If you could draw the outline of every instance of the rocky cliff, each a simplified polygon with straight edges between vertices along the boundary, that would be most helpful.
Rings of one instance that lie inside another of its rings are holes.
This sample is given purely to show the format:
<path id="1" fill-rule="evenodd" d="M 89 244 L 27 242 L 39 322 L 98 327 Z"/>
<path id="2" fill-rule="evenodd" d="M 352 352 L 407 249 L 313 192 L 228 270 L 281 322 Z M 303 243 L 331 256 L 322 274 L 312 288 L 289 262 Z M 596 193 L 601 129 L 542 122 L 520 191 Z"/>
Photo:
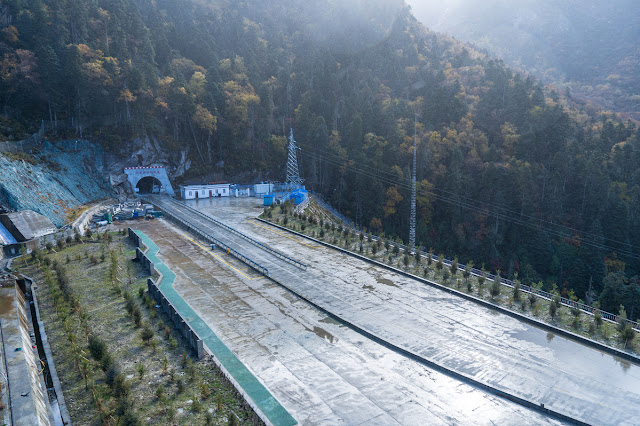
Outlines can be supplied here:
<path id="1" fill-rule="evenodd" d="M 57 226 L 62 226 L 69 221 L 74 208 L 93 201 L 113 197 L 123 199 L 132 195 L 133 191 L 123 172 L 124 167 L 164 165 L 171 179 L 181 176 L 190 166 L 186 151 L 170 152 L 161 148 L 154 138 L 145 137 L 126 142 L 117 153 L 105 153 L 98 145 L 86 140 L 71 140 L 54 142 L 14 143 L 0 145 L 0 211 L 33 210 L 49 218 Z"/>

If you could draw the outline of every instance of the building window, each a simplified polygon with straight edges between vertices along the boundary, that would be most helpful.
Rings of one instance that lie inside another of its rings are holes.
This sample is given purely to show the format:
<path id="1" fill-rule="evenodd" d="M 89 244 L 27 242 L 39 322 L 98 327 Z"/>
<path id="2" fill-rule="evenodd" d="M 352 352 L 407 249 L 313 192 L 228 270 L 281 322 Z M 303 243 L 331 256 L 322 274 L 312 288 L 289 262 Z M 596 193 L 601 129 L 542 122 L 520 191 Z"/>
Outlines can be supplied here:
<path id="1" fill-rule="evenodd" d="M 221 190 L 223 191 L 223 194 L 226 194 L 226 189 Z"/>
<path id="2" fill-rule="evenodd" d="M 189 191 L 189 196 L 192 196 L 192 191 Z"/>

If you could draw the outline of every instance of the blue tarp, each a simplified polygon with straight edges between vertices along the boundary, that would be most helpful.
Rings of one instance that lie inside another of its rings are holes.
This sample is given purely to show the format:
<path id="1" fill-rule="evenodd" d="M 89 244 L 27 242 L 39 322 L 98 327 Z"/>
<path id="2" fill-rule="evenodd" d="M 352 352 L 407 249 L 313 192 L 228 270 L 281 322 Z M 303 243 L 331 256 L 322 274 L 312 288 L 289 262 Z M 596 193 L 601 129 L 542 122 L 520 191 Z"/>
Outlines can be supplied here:
<path id="1" fill-rule="evenodd" d="M 302 203 L 308 196 L 308 191 L 307 191 L 303 189 L 300 189 L 293 192 L 289 195 L 290 200 L 296 205 Z"/>
<path id="2" fill-rule="evenodd" d="M 7 245 L 13 244 L 17 244 L 16 240 L 6 228 L 0 223 L 0 243 Z"/>

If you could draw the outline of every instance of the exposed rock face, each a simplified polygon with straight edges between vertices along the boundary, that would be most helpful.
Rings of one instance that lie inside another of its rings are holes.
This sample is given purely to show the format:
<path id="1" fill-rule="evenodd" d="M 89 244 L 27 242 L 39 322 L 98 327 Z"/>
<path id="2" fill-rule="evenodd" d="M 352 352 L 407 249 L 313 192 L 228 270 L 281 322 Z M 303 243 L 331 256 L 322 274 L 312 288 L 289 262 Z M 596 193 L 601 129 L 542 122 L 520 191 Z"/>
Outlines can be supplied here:
<path id="1" fill-rule="evenodd" d="M 106 173 L 103 151 L 99 146 L 86 141 L 77 141 L 44 142 L 29 156 L 23 158 L 0 155 L 0 203 L 8 211 L 32 210 L 46 216 L 57 226 L 63 226 L 68 215 L 74 207 L 96 200 L 113 197 L 113 190 Z"/>
<path id="2" fill-rule="evenodd" d="M 122 202 L 135 193 L 123 170 L 126 167 L 135 167 L 157 165 L 164 165 L 170 180 L 182 176 L 191 166 L 187 150 L 170 151 L 161 147 L 155 137 L 146 137 L 123 143 L 120 153 L 104 153 L 99 145 L 85 140 L 70 141 L 21 143 L 22 148 L 4 149 L 8 154 L 0 153 L 0 213 L 8 211 L 33 210 L 49 218 L 57 226 L 63 226 L 68 214 L 74 207 L 97 200 L 116 196 Z M 29 151 L 28 161 L 18 155 Z"/>
<path id="3" fill-rule="evenodd" d="M 126 178 L 123 172 L 124 167 L 145 167 L 155 165 L 164 165 L 170 179 L 174 179 L 184 174 L 191 167 L 191 162 L 188 158 L 188 150 L 182 150 L 172 151 L 162 148 L 155 137 L 145 136 L 145 139 L 137 138 L 124 146 L 118 156 L 111 154 L 107 156 L 106 160 L 112 181 L 117 185 L 121 184 Z"/>

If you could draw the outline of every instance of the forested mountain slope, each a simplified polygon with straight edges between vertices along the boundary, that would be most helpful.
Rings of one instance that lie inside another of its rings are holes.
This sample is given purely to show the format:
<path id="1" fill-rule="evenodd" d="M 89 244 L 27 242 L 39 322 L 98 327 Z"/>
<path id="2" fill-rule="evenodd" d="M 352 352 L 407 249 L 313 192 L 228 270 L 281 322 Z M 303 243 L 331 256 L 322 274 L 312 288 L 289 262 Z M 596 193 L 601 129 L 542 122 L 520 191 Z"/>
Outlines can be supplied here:
<path id="1" fill-rule="evenodd" d="M 190 149 L 193 177 L 216 172 L 232 178 L 248 170 L 276 180 L 284 178 L 286 137 L 290 125 L 301 147 L 301 163 L 306 184 L 359 223 L 392 236 L 407 238 L 414 120 L 417 112 L 418 156 L 418 243 L 509 274 L 516 274 L 526 283 L 541 280 L 584 298 L 591 278 L 604 308 L 616 310 L 620 302 L 640 310 L 640 289 L 637 276 L 640 265 L 640 135 L 634 125 L 612 115 L 594 117 L 566 106 L 564 98 L 455 40 L 429 32 L 416 21 L 402 1 L 298 1 L 108 0 L 8 0 L 1 7 L 2 139 L 18 139 L 44 122 L 50 138 L 82 135 L 102 144 L 106 151 L 126 150 L 126 141 L 137 135 L 152 134 L 168 148 Z"/>
<path id="2" fill-rule="evenodd" d="M 624 113 L 640 121 L 640 3 L 634 0 L 613 0 L 605 2 L 594 0 L 448 0 L 435 2 L 416 0 L 409 0 L 417 17 L 431 29 L 453 35 L 462 40 L 470 42 L 502 58 L 510 65 L 519 67 L 548 82 L 554 82 L 567 87 L 576 99 L 587 99 L 596 103 L 590 107 L 596 110 L 600 104 L 605 109 Z"/>

